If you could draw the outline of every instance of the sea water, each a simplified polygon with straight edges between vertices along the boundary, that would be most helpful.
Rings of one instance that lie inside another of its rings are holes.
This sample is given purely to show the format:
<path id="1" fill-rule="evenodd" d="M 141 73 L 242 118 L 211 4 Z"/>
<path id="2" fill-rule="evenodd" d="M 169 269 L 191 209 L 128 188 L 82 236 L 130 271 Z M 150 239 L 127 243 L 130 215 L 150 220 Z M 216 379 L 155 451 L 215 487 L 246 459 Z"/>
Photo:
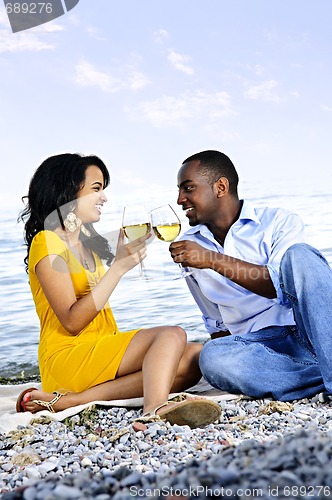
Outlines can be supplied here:
<path id="1" fill-rule="evenodd" d="M 163 325 L 181 325 L 187 332 L 189 340 L 202 341 L 208 338 L 202 322 L 201 315 L 188 290 L 184 279 L 180 278 L 180 268 L 171 260 L 168 249 L 169 244 L 152 238 L 147 249 L 148 255 L 144 262 L 149 280 L 138 279 L 138 267 L 126 274 L 111 296 L 110 303 L 121 331 Z M 18 213 L 23 208 L 18 204 L 14 207 L 3 207 L 1 211 L 0 262 L 0 376 L 14 376 L 38 373 L 37 354 L 39 335 L 39 322 L 36 315 L 23 260 L 26 252 L 23 242 L 23 224 L 16 222 Z M 266 183 L 262 182 L 243 183 L 239 195 L 248 199 L 257 206 L 283 207 L 298 213 L 305 223 L 307 242 L 319 249 L 332 265 L 332 204 L 331 200 L 332 180 L 331 175 L 325 181 L 315 185 L 302 179 Z M 148 210 L 165 203 L 170 203 L 176 210 L 181 219 L 183 232 L 189 225 L 180 207 L 176 206 L 176 191 L 167 191 L 139 199 L 117 199 L 108 195 L 111 200 L 104 208 L 101 222 L 95 228 L 102 234 L 108 233 L 115 250 L 118 230 L 121 225 L 121 217 L 124 204 L 143 202 Z"/>

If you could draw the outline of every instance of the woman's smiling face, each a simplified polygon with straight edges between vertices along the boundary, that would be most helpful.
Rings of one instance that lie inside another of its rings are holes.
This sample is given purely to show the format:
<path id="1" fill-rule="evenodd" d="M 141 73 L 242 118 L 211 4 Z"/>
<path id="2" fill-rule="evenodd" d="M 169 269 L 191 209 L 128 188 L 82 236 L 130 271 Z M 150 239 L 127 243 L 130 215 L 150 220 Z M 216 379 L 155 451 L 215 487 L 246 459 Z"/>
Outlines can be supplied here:
<path id="1" fill-rule="evenodd" d="M 99 221 L 103 204 L 107 201 L 104 191 L 104 177 L 99 167 L 92 165 L 86 169 L 85 176 L 85 181 L 77 195 L 77 207 L 75 210 L 77 216 L 81 219 L 83 223 L 91 223 Z"/>

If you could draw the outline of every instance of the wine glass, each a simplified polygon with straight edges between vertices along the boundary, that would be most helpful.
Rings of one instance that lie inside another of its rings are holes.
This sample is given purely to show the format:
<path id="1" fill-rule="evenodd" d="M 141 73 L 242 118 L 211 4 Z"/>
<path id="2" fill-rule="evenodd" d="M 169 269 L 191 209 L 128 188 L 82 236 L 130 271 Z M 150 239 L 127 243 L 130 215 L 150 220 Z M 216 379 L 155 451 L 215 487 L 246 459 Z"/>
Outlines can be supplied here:
<path id="1" fill-rule="evenodd" d="M 132 241 L 147 234 L 151 230 L 151 226 L 149 214 L 145 209 L 143 205 L 131 205 L 125 207 L 123 212 L 122 225 L 123 230 L 126 237 L 129 241 Z M 144 265 L 141 259 L 139 264 L 139 268 L 140 278 L 148 279 Z"/>
<path id="2" fill-rule="evenodd" d="M 152 228 L 157 238 L 163 241 L 170 242 L 174 241 L 179 234 L 181 230 L 181 223 L 179 218 L 173 209 L 169 204 L 167 204 L 151 210 L 151 216 Z M 183 267 L 180 263 L 181 272 L 182 278 L 190 275 L 193 273 L 187 267 Z"/>

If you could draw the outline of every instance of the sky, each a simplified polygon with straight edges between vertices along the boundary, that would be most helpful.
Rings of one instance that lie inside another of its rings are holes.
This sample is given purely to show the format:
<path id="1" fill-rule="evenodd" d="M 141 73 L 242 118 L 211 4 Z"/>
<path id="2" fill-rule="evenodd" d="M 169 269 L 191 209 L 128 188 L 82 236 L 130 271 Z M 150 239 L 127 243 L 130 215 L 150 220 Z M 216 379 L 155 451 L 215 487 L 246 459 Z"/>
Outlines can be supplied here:
<path id="1" fill-rule="evenodd" d="M 107 163 L 111 174 L 111 189 L 116 197 L 143 198 L 148 194 L 175 188 L 177 171 L 185 158 L 201 150 L 218 149 L 230 157 L 244 180 L 262 182 L 271 188 L 275 179 L 281 179 L 286 189 L 295 190 L 300 185 L 332 190 L 331 164 L 332 80 L 332 1 L 327 0 L 81 0 L 70 12 L 44 25 L 13 34 L 3 2 L 0 3 L 0 196 L 1 204 L 16 204 L 27 191 L 30 177 L 44 159 L 54 154 L 69 152 L 98 155 Z"/>

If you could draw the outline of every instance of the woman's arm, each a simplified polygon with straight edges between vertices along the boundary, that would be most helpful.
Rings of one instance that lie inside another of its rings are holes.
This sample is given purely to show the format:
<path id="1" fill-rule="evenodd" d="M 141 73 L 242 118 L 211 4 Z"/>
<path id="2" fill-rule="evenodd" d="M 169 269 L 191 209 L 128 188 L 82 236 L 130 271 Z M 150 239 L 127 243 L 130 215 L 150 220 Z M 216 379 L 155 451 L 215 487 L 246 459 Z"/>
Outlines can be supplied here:
<path id="1" fill-rule="evenodd" d="M 92 321 L 97 315 L 100 310 L 104 307 L 115 288 L 124 274 L 138 264 L 140 260 L 144 259 L 146 255 L 146 246 L 145 242 L 150 235 L 144 236 L 125 245 L 123 232 L 121 229 L 120 233 L 115 260 L 99 282 L 90 293 L 79 299 L 76 298 L 75 292 L 67 265 L 64 259 L 56 255 L 49 255 L 40 260 L 36 267 L 36 273 L 41 286 L 48 301 L 63 327 L 71 334 L 76 335 Z"/>

